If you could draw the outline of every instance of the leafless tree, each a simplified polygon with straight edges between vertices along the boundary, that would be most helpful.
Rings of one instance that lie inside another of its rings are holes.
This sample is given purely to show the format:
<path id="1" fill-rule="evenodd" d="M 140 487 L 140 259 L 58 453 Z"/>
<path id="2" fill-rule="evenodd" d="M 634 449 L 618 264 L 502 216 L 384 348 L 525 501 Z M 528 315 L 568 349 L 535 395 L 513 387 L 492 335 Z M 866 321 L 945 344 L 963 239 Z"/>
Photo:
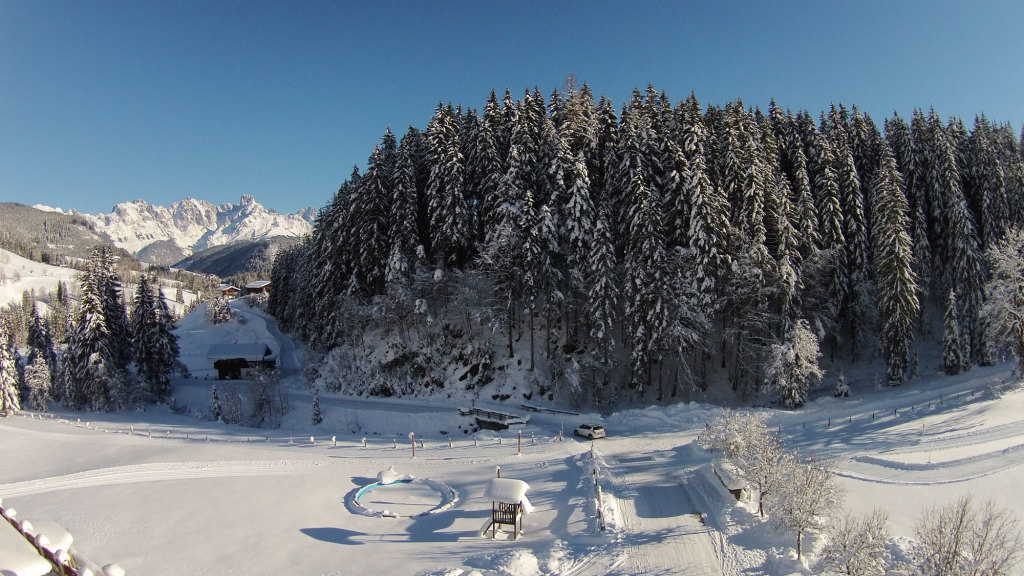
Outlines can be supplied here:
<path id="1" fill-rule="evenodd" d="M 997 507 L 990 499 L 979 506 L 975 504 L 970 496 L 963 496 L 955 503 L 942 507 L 928 508 L 920 517 L 915 528 L 916 542 L 912 552 L 913 573 L 923 576 L 996 576 L 1012 574 L 1021 557 L 1021 547 L 1024 543 L 1017 521 L 1008 510 Z"/>
<path id="2" fill-rule="evenodd" d="M 797 461 L 785 467 L 786 473 L 775 490 L 768 495 L 771 515 L 777 527 L 787 529 L 796 533 L 797 538 L 796 547 L 798 559 L 802 557 L 802 536 L 809 530 L 821 531 L 828 527 L 832 519 L 841 508 L 845 490 L 839 485 L 831 461 L 808 457 L 802 461 Z"/>
<path id="3" fill-rule="evenodd" d="M 884 510 L 877 508 L 864 517 L 855 517 L 849 514 L 828 529 L 828 542 L 820 553 L 816 570 L 823 574 L 844 574 L 850 576 L 884 576 L 887 572 L 891 559 L 886 544 L 890 536 L 886 525 L 888 516 Z"/>

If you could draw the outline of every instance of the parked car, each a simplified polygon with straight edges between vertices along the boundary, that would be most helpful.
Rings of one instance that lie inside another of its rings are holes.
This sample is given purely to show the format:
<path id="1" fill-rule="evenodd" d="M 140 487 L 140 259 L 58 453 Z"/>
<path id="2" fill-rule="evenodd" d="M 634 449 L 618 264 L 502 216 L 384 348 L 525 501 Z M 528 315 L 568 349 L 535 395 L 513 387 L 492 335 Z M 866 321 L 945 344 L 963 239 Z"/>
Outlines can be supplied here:
<path id="1" fill-rule="evenodd" d="M 574 431 L 575 435 L 587 438 L 591 440 L 599 438 L 604 438 L 606 435 L 604 428 L 600 425 L 584 424 L 577 427 Z"/>

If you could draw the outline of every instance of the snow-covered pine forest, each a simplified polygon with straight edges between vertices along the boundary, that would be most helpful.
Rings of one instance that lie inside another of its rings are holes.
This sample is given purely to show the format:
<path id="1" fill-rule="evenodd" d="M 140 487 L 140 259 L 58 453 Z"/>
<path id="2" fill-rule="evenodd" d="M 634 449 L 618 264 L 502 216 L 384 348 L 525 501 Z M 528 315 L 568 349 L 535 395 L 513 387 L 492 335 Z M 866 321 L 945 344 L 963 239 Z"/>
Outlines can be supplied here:
<path id="1" fill-rule="evenodd" d="M 78 277 L 78 297 L 73 303 L 63 282 L 58 282 L 56 294 L 48 297 L 46 314 L 40 313 L 40 304 L 26 292 L 21 305 L 11 304 L 0 319 L 0 414 L 17 412 L 21 408 L 46 412 L 48 400 L 54 400 L 69 410 L 116 411 L 138 403 L 163 402 L 171 396 L 171 374 L 180 369 L 178 338 L 174 331 L 176 319 L 157 283 L 145 274 L 140 274 L 133 294 L 125 294 L 117 268 L 117 257 L 109 247 L 98 247 L 93 250 Z M 19 358 L 15 330 L 25 330 L 23 349 L 28 349 L 27 358 Z"/>
<path id="2" fill-rule="evenodd" d="M 986 309 L 987 252 L 1024 218 L 1024 156 L 1013 128 L 978 115 L 969 131 L 962 119 L 917 109 L 908 120 L 896 114 L 880 125 L 856 107 L 835 106 L 819 115 L 786 110 L 773 101 L 766 113 L 737 102 L 703 108 L 693 94 L 677 104 L 650 86 L 621 106 L 571 83 L 564 93 L 489 96 L 481 112 L 440 103 L 425 131 L 411 126 L 400 139 L 388 128 L 361 173 L 357 167 L 319 214 L 312 235 L 275 259 L 269 311 L 320 355 L 319 369 L 308 373 L 327 387 L 365 394 L 403 395 L 451 386 L 474 388 L 507 369 L 531 373 L 536 392 L 601 407 L 625 400 L 647 402 L 690 397 L 696 391 L 731 389 L 740 398 L 772 385 L 785 406 L 799 406 L 817 376 L 817 352 L 830 361 L 879 362 L 878 379 L 896 384 L 917 374 L 919 347 L 927 341 L 942 346 L 950 373 L 992 363 L 1004 350 Z M 337 368 L 372 352 L 375 358 L 354 374 Z"/>

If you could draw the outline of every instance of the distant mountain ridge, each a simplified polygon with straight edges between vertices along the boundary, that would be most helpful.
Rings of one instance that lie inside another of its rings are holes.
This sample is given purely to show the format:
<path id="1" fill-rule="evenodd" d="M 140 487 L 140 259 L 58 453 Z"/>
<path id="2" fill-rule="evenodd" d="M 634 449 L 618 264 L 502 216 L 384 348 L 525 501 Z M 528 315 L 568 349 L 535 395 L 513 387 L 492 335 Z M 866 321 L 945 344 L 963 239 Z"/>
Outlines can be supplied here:
<path id="1" fill-rule="evenodd" d="M 238 204 L 228 203 L 217 205 L 207 201 L 190 198 L 173 203 L 168 207 L 151 205 L 142 199 L 115 205 L 111 213 L 94 215 L 69 212 L 86 218 L 96 230 L 109 236 L 114 245 L 134 254 L 141 260 L 158 265 L 172 265 L 195 253 L 214 247 L 243 242 L 258 242 L 279 237 L 299 238 L 311 232 L 316 211 L 313 207 L 289 214 L 281 214 L 260 204 L 251 195 L 243 195 Z"/>

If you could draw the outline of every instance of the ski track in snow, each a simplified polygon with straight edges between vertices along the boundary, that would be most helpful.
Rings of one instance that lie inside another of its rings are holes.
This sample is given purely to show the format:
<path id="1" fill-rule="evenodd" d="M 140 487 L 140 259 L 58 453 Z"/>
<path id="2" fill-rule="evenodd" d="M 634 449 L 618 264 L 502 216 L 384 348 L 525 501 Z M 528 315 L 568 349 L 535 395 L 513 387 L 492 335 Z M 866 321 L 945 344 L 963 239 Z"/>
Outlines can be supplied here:
<path id="1" fill-rule="evenodd" d="M 1024 463 L 1024 443 L 999 451 L 989 452 L 954 460 L 942 462 L 914 463 L 862 455 L 854 456 L 847 462 L 841 464 L 838 473 L 842 476 L 860 480 L 887 484 L 926 485 L 957 483 L 990 475 L 1009 469 Z"/>
<path id="2" fill-rule="evenodd" d="M 283 476 L 309 473 L 324 463 L 317 461 L 269 460 L 265 461 L 176 462 L 130 465 L 98 469 L 46 478 L 0 485 L 0 493 L 7 497 L 14 497 L 46 493 L 55 491 L 173 480 L 250 476 Z"/>

